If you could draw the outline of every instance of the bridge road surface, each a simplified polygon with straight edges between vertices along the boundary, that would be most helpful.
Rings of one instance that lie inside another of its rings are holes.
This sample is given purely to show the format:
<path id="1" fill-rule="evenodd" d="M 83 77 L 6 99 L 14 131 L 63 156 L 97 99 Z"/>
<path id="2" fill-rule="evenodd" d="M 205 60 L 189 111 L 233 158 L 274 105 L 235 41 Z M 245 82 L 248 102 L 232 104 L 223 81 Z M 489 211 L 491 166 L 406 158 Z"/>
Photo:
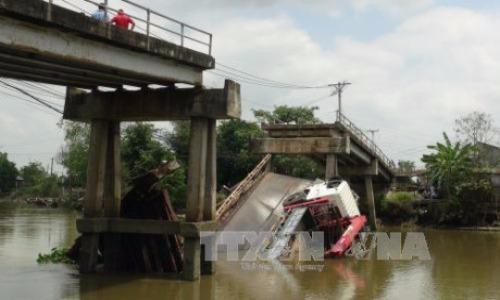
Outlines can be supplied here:
<path id="1" fill-rule="evenodd" d="M 310 180 L 301 179 L 274 173 L 267 173 L 256 185 L 256 186 L 245 194 L 242 198 L 236 210 L 225 224 L 221 225 L 220 231 L 234 231 L 255 232 L 270 231 L 279 221 L 284 214 L 282 204 L 285 199 L 289 196 L 302 190 L 312 183 Z"/>

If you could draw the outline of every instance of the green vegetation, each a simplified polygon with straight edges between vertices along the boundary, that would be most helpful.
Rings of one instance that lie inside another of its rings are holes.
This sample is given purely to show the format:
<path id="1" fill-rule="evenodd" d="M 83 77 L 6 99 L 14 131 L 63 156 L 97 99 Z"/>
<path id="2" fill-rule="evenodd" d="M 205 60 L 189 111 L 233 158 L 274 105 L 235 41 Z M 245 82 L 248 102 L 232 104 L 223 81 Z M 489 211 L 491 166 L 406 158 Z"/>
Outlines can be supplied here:
<path id="1" fill-rule="evenodd" d="M 380 216 L 387 220 L 390 220 L 390 222 L 399 223 L 405 222 L 412 219 L 417 215 L 413 207 L 413 202 L 415 199 L 415 194 L 412 192 L 390 192 L 382 199 L 380 205 L 379 210 Z"/>
<path id="2" fill-rule="evenodd" d="M 65 134 L 65 145 L 64 149 L 59 156 L 59 162 L 65 167 L 66 173 L 66 184 L 71 187 L 82 187 L 85 185 L 86 179 L 87 155 L 89 146 L 90 128 L 88 124 L 76 122 L 65 122 L 64 126 Z"/>
<path id="3" fill-rule="evenodd" d="M 0 153 L 0 194 L 10 193 L 14 189 L 16 182 L 16 178 L 18 174 L 18 170 L 13 162 L 9 161 L 7 153 Z"/>
<path id="4" fill-rule="evenodd" d="M 261 122 L 274 123 L 295 124 L 299 125 L 304 124 L 314 124 L 321 123 L 320 120 L 315 117 L 314 112 L 320 108 L 316 107 L 306 107 L 300 106 L 296 107 L 292 107 L 285 105 L 280 106 L 276 106 L 272 112 L 264 110 L 253 110 L 255 117 Z"/>
<path id="5" fill-rule="evenodd" d="M 443 188 L 449 201 L 452 201 L 457 195 L 459 184 L 467 182 L 472 174 L 473 168 L 474 166 L 472 158 L 474 147 L 470 144 L 463 145 L 459 142 L 452 144 L 446 133 L 443 133 L 444 143 L 438 143 L 435 145 L 428 146 L 428 149 L 436 151 L 434 152 L 436 153 L 424 155 L 422 160 L 426 165 L 427 170 L 431 180 Z"/>
<path id="6" fill-rule="evenodd" d="M 398 161 L 398 171 L 404 173 L 411 173 L 415 171 L 415 162 L 406 160 L 402 160 Z"/>
<path id="7" fill-rule="evenodd" d="M 74 260 L 69 259 L 67 255 L 68 249 L 64 248 L 53 248 L 50 253 L 46 254 L 42 254 L 40 253 L 38 254 L 37 263 L 40 264 L 50 264 L 48 263 L 57 264 L 61 263 L 68 264 L 75 264 Z"/>
<path id="8" fill-rule="evenodd" d="M 20 176 L 24 178 L 23 186 L 19 188 L 15 195 L 18 197 L 20 196 L 31 197 L 45 197 L 56 198 L 61 196 L 61 190 L 60 186 L 61 182 L 60 178 L 54 175 L 50 175 L 45 169 L 40 162 L 32 162 L 20 169 Z"/>
<path id="9" fill-rule="evenodd" d="M 481 222 L 481 204 L 490 200 L 492 196 L 492 189 L 490 181 L 479 172 L 481 167 L 476 159 L 476 147 L 468 143 L 464 144 L 457 142 L 453 144 L 444 132 L 444 143 L 439 143 L 427 147 L 435 152 L 423 156 L 422 160 L 426 165 L 429 178 L 431 181 L 439 186 L 444 194 L 446 202 L 440 207 L 441 211 L 434 222 L 446 224 L 475 225 Z"/>
<path id="10" fill-rule="evenodd" d="M 217 145 L 218 153 L 218 159 L 217 163 L 218 171 L 218 185 L 220 186 L 224 184 L 230 186 L 234 185 L 246 177 L 247 174 L 257 165 L 262 157 L 251 152 L 250 145 L 250 140 L 263 136 L 263 133 L 259 126 L 255 123 L 238 120 L 231 120 L 222 123 L 218 128 L 218 141 Z"/>
<path id="11" fill-rule="evenodd" d="M 122 138 L 122 157 L 124 178 L 124 182 L 128 183 L 135 177 L 140 176 L 157 167 L 162 160 L 170 160 L 175 159 L 175 153 L 167 148 L 166 145 L 156 138 L 159 134 L 159 130 L 155 128 L 153 124 L 147 123 L 134 123 L 125 128 Z M 186 166 L 181 160 L 181 168 L 161 180 L 160 185 L 169 191 L 173 206 L 179 208 L 185 206 L 186 188 Z"/>

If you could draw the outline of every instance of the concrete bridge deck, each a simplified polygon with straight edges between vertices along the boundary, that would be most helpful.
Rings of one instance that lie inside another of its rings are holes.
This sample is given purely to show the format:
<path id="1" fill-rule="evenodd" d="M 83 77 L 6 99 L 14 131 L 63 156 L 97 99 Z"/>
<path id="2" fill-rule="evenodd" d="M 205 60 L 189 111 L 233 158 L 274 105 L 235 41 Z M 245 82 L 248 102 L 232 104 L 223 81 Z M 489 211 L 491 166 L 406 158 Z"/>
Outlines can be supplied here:
<path id="1" fill-rule="evenodd" d="M 395 175 L 394 163 L 369 139 L 362 135 L 354 125 L 345 118 L 332 124 L 311 124 L 301 125 L 263 124 L 262 128 L 268 133 L 268 137 L 255 140 L 252 148 L 258 153 L 285 154 L 300 154 L 311 155 L 323 162 L 333 155 L 335 156 L 335 166 L 329 166 L 327 161 L 327 168 L 338 169 L 331 172 L 337 175 L 349 177 L 356 176 L 375 176 L 381 180 L 390 182 Z"/>
<path id="2" fill-rule="evenodd" d="M 186 48 L 143 34 L 118 28 L 92 19 L 76 12 L 39 0 L 0 0 L 0 76 L 24 80 L 78 87 L 91 88 L 98 86 L 117 87 L 124 85 L 143 87 L 153 84 L 168 85 L 175 83 L 183 83 L 201 86 L 203 70 L 214 68 L 215 60 L 209 55 Z"/>

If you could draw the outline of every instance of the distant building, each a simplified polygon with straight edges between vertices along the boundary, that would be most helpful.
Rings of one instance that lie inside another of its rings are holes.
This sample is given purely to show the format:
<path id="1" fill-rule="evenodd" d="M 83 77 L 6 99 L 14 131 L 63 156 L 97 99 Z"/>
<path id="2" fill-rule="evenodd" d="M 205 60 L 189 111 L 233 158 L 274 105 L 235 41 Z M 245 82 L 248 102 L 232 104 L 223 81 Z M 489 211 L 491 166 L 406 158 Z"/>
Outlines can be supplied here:
<path id="1" fill-rule="evenodd" d="M 500 147 L 484 143 L 479 143 L 479 158 L 483 165 L 487 167 L 486 173 L 490 176 L 492 185 L 494 189 L 495 195 L 495 202 L 492 206 L 496 208 L 497 220 L 500 220 Z"/>
<path id="2" fill-rule="evenodd" d="M 24 183 L 24 178 L 20 176 L 17 176 L 16 179 L 16 189 L 19 188 L 23 187 Z"/>
<path id="3" fill-rule="evenodd" d="M 500 147 L 489 144 L 484 143 L 480 143 L 478 144 L 479 156 L 480 161 L 481 160 L 482 164 L 490 168 L 500 168 Z"/>

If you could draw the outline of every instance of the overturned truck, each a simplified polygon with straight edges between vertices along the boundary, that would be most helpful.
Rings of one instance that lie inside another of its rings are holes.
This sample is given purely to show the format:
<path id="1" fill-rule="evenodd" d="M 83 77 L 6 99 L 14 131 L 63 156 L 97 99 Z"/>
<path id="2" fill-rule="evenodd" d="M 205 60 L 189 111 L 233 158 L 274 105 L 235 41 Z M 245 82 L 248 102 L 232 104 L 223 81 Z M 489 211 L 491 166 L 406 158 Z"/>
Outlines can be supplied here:
<path id="1" fill-rule="evenodd" d="M 272 232 L 272 238 L 264 242 L 261 252 L 269 259 L 276 259 L 280 257 L 289 255 L 295 241 L 294 236 L 297 231 L 319 231 L 324 233 L 324 239 L 325 257 L 341 256 L 347 251 L 364 227 L 367 221 L 366 217 L 360 213 L 358 206 L 359 197 L 351 189 L 347 182 L 339 178 L 335 178 L 328 181 L 311 181 L 268 172 L 265 163 L 261 163 L 246 179 L 242 181 L 218 209 L 218 216 L 219 228 L 221 232 Z"/>

